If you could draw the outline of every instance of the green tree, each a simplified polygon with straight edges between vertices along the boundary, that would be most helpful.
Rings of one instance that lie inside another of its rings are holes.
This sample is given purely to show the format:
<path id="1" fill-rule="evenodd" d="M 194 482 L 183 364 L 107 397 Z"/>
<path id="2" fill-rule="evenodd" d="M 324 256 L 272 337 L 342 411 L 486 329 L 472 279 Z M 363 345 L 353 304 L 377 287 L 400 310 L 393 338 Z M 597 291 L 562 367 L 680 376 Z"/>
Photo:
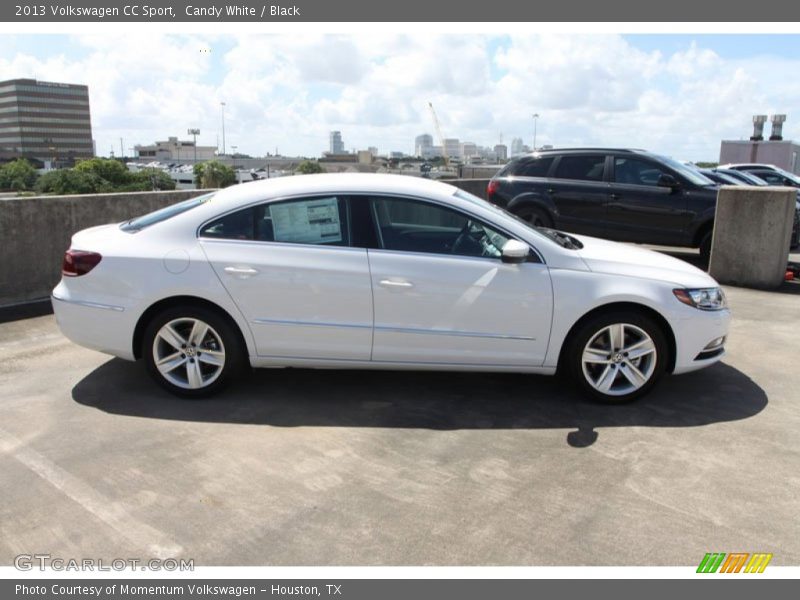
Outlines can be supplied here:
<path id="1" fill-rule="evenodd" d="M 20 158 L 0 166 L 0 189 L 18 191 L 26 191 L 34 188 L 38 175 L 31 163 L 25 159 Z"/>
<path id="2" fill-rule="evenodd" d="M 41 176 L 36 184 L 36 190 L 41 193 L 45 193 L 61 195 L 81 194 L 104 193 L 114 191 L 113 186 L 105 180 L 90 172 L 84 172 L 73 169 L 59 169 L 50 171 Z"/>
<path id="3" fill-rule="evenodd" d="M 115 191 L 122 192 L 144 191 L 165 190 L 173 190 L 177 187 L 175 181 L 165 172 L 159 169 L 154 168 L 132 173 L 130 182 L 124 185 L 115 187 Z"/>
<path id="4" fill-rule="evenodd" d="M 133 182 L 133 175 L 122 162 L 113 159 L 94 158 L 79 161 L 74 168 L 77 172 L 82 173 L 92 174 L 108 182 L 113 186 L 123 186 Z"/>
<path id="5" fill-rule="evenodd" d="M 325 172 L 324 168 L 320 165 L 318 161 L 304 160 L 306 161 L 301 162 L 295 171 L 300 174 L 316 174 Z"/>
<path id="6" fill-rule="evenodd" d="M 206 162 L 195 164 L 194 171 L 195 185 L 199 188 L 223 188 L 236 184 L 236 174 L 234 170 L 217 160 L 212 160 Z"/>

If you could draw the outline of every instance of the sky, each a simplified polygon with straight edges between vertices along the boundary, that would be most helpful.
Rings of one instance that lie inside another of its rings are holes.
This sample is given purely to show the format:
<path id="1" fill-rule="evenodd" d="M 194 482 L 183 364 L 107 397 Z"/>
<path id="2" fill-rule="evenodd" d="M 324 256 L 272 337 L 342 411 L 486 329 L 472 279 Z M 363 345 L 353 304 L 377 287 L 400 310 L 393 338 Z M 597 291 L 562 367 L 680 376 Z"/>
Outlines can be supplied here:
<path id="1" fill-rule="evenodd" d="M 490 147 L 519 137 L 532 146 L 536 113 L 536 144 L 557 146 L 616 146 L 642 148 L 684 160 L 716 161 L 721 140 L 749 138 L 752 114 L 786 113 L 785 138 L 800 137 L 800 35 L 666 35 L 554 34 L 508 35 L 404 34 L 284 35 L 181 35 L 138 32 L 134 35 L 0 35 L 0 80 L 23 77 L 89 85 L 93 133 L 99 155 L 120 154 L 120 137 L 127 155 L 135 144 L 148 144 L 174 135 L 187 140 L 186 129 L 199 127 L 198 145 L 222 145 L 222 101 L 224 108 L 226 150 L 255 155 L 278 152 L 284 155 L 318 156 L 328 148 L 328 131 L 341 130 L 347 151 L 375 146 L 383 153 L 391 151 L 414 152 L 414 137 L 424 132 L 436 136 L 427 102 L 433 102 L 444 135 Z"/>

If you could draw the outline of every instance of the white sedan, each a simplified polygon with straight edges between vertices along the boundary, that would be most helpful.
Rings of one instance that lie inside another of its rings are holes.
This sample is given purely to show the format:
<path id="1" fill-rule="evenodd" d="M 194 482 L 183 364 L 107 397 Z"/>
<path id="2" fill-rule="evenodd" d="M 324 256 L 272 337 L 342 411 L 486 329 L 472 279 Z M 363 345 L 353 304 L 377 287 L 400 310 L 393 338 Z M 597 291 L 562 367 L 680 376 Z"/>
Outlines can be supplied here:
<path id="1" fill-rule="evenodd" d="M 63 275 L 51 298 L 62 333 L 78 344 L 128 360 L 143 359 L 156 382 L 177 395 L 195 397 L 213 394 L 234 379 L 244 366 L 521 372 L 552 375 L 560 371 L 595 399 L 622 403 L 646 393 L 664 373 L 683 373 L 711 365 L 722 358 L 730 317 L 720 286 L 705 273 L 677 259 L 634 247 L 530 226 L 489 203 L 449 185 L 413 177 L 339 174 L 289 177 L 248 183 L 191 199 L 126 222 L 87 229 L 76 234 L 64 258 Z"/>

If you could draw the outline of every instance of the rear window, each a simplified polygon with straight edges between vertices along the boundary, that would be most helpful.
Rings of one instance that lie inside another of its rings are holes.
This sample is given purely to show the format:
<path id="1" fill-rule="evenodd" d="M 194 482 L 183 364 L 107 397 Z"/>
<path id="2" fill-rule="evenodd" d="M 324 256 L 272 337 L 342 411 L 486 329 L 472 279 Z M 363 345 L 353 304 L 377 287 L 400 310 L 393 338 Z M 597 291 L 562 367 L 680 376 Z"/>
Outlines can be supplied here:
<path id="1" fill-rule="evenodd" d="M 177 215 L 188 211 L 209 201 L 216 194 L 213 192 L 180 202 L 166 207 L 136 218 L 130 220 L 120 225 L 120 229 L 127 232 L 133 233 L 155 224 L 165 221 Z"/>
<path id="2" fill-rule="evenodd" d="M 516 176 L 533 177 L 546 177 L 555 157 L 530 157 L 519 160 L 514 166 L 511 174 Z"/>
<path id="3" fill-rule="evenodd" d="M 556 170 L 555 177 L 561 179 L 583 180 L 594 181 L 602 181 L 604 172 L 605 156 L 601 155 L 568 155 L 562 156 Z"/>

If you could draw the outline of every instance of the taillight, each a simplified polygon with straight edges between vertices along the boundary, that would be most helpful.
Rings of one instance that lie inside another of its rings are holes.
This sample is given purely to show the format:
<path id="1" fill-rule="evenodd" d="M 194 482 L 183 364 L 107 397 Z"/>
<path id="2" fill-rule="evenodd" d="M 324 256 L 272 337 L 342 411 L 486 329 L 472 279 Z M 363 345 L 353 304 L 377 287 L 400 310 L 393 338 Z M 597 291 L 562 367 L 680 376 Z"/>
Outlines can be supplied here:
<path id="1" fill-rule="evenodd" d="M 493 196 L 496 194 L 499 184 L 497 180 L 491 179 L 487 186 L 487 199 L 491 201 Z"/>
<path id="2" fill-rule="evenodd" d="M 99 253 L 93 252 L 69 249 L 65 253 L 62 265 L 62 275 L 72 277 L 77 277 L 89 273 L 101 261 L 102 257 Z"/>

